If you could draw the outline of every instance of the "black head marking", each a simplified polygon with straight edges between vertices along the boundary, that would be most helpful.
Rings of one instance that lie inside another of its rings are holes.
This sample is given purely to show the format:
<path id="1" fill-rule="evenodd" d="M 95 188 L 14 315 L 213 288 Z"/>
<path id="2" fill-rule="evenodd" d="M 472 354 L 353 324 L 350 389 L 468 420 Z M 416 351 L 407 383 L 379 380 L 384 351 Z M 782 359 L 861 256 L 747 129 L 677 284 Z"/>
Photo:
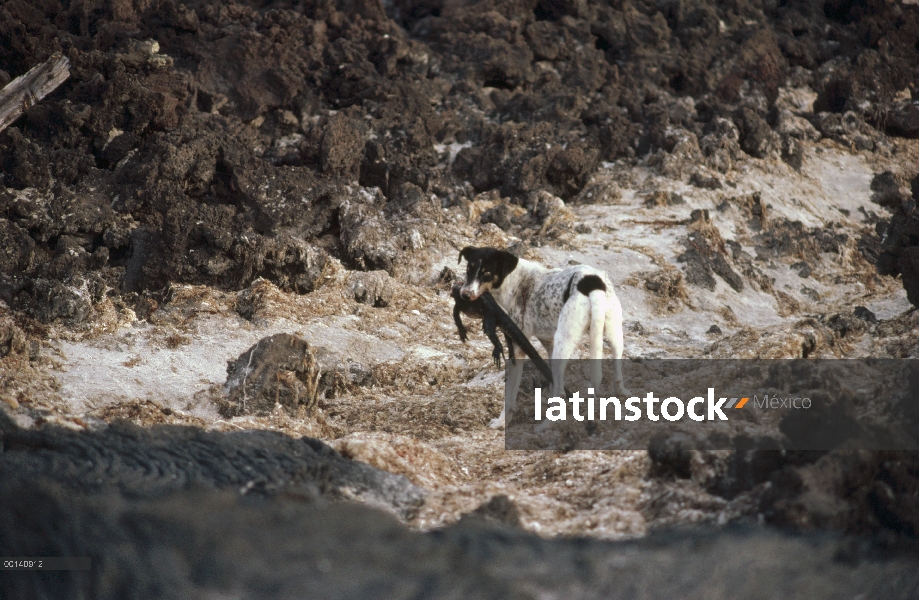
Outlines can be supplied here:
<path id="1" fill-rule="evenodd" d="M 519 259 L 511 253 L 506 251 L 487 247 L 483 248 L 467 247 L 460 252 L 460 257 L 467 260 L 467 271 L 466 282 L 478 281 L 483 291 L 499 288 L 505 279 L 517 266 Z"/>
<path id="2" fill-rule="evenodd" d="M 498 250 L 496 253 L 496 271 L 502 281 L 508 275 L 518 266 L 519 258 L 509 252 Z"/>

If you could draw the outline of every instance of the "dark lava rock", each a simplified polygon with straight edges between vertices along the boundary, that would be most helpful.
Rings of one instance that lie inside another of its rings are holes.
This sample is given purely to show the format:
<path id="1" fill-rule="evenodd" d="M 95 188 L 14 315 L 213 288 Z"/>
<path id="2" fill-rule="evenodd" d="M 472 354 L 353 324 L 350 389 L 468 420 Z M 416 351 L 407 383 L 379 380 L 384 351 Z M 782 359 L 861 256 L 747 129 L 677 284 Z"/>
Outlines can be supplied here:
<path id="1" fill-rule="evenodd" d="M 842 114 L 822 112 L 815 117 L 817 128 L 823 136 L 834 140 L 848 147 L 853 147 L 858 150 L 873 150 L 878 133 L 856 111 L 848 111 Z"/>
<path id="2" fill-rule="evenodd" d="M 919 211 L 915 192 L 919 176 L 913 182 L 913 199 L 901 202 L 893 217 L 886 223 L 877 223 L 881 241 L 876 265 L 880 274 L 893 276 L 900 275 L 909 300 L 915 306 L 919 306 Z"/>
<path id="3" fill-rule="evenodd" d="M 93 597 L 102 600 L 141 598 L 252 597 L 278 599 L 308 596 L 333 600 L 350 598 L 522 600 L 537 597 L 621 600 L 637 597 L 660 600 L 679 597 L 724 600 L 731 598 L 807 597 L 822 600 L 853 596 L 907 600 L 919 593 L 919 574 L 907 543 L 874 544 L 822 534 L 788 535 L 759 528 L 728 527 L 712 531 L 656 531 L 639 540 L 612 542 L 583 537 L 544 539 L 534 534 L 470 518 L 441 531 L 423 533 L 409 530 L 389 515 L 358 504 L 310 502 L 292 493 L 263 498 L 242 498 L 234 491 L 189 490 L 164 497 L 126 498 L 110 492 L 86 494 L 55 480 L 4 477 L 0 482 L 0 550 L 4 556 L 82 556 L 91 558 L 91 571 L 8 571 L 0 581 L 0 594 L 11 600 Z M 852 559 L 839 561 L 841 549 Z"/>
<path id="4" fill-rule="evenodd" d="M 778 151 L 780 147 L 780 139 L 771 128 L 767 122 L 751 108 L 744 107 L 737 114 L 734 119 L 739 131 L 739 139 L 741 148 L 749 155 L 759 158 L 764 158 Z"/>
<path id="5" fill-rule="evenodd" d="M 725 243 L 719 232 L 713 223 L 707 209 L 696 209 L 691 214 L 690 232 L 684 241 L 686 249 L 676 260 L 681 263 L 686 263 L 685 276 L 687 282 L 711 290 L 715 290 L 716 282 L 712 274 L 716 274 L 736 291 L 744 290 L 744 280 L 731 266 L 727 259 Z"/>
<path id="6" fill-rule="evenodd" d="M 898 182 L 893 173 L 888 171 L 873 176 L 870 186 L 872 193 L 872 201 L 880 205 L 895 211 L 900 209 L 902 198 Z"/>
<path id="7" fill-rule="evenodd" d="M 812 273 L 812 269 L 810 265 L 803 261 L 801 261 L 792 265 L 791 264 L 791 269 L 797 270 L 799 277 L 807 279 Z"/>
<path id="8" fill-rule="evenodd" d="M 804 157 L 804 149 L 800 141 L 789 137 L 782 140 L 782 148 L 781 157 L 783 161 L 794 169 L 799 171 L 803 165 Z"/>
<path id="9" fill-rule="evenodd" d="M 887 112 L 884 117 L 885 129 L 888 134 L 908 138 L 919 139 L 919 105 L 914 102 L 907 102 L 896 106 Z"/>
<path id="10" fill-rule="evenodd" d="M 318 397 L 318 388 L 320 371 L 318 363 L 308 343 L 301 338 L 288 334 L 277 334 L 262 339 L 234 361 L 229 361 L 227 367 L 227 380 L 224 386 L 225 397 L 220 398 L 218 404 L 221 414 L 226 417 L 248 414 L 267 415 L 279 404 L 295 414 L 302 406 L 308 415 L 315 407 Z"/>
<path id="11" fill-rule="evenodd" d="M 854 313 L 849 315 L 843 314 L 832 315 L 827 319 L 827 323 L 836 333 L 840 338 L 844 338 L 848 336 L 858 336 L 864 333 L 868 329 L 868 325 L 871 321 L 868 317 L 863 318 L 859 316 L 857 308 Z M 874 318 L 874 322 L 877 321 L 873 314 L 868 311 L 869 318 Z"/>
<path id="12" fill-rule="evenodd" d="M 805 410 L 791 410 L 780 422 L 781 439 L 740 437 L 734 438 L 734 450 L 724 473 L 712 483 L 710 490 L 729 498 L 749 491 L 758 502 L 758 511 L 771 523 L 800 530 L 831 528 L 862 534 L 885 534 L 914 536 L 919 529 L 919 455 L 914 451 L 891 451 L 866 449 L 889 447 L 895 439 L 897 447 L 914 448 L 918 440 L 915 395 L 919 387 L 919 378 L 913 370 L 909 374 L 908 387 L 900 398 L 890 399 L 891 424 L 864 426 L 853 416 L 851 399 L 845 384 L 835 375 L 808 361 L 782 361 L 770 369 L 767 386 L 784 390 L 783 394 L 810 398 L 813 406 Z"/>
<path id="13" fill-rule="evenodd" d="M 709 176 L 697 171 L 691 174 L 689 181 L 690 184 L 697 187 L 713 190 L 722 189 L 722 184 L 719 178 L 713 176 Z"/>
<path id="14" fill-rule="evenodd" d="M 60 50 L 71 60 L 72 77 L 0 135 L 0 186 L 14 195 L 0 198 L 0 279 L 10 305 L 46 319 L 82 320 L 89 309 L 62 298 L 75 281 L 99 280 L 114 293 L 148 294 L 174 283 L 204 284 L 239 291 L 261 276 L 284 289 L 309 294 L 327 251 L 353 269 L 392 271 L 406 249 L 394 244 L 386 216 L 404 210 L 403 187 L 456 200 L 492 190 L 518 204 L 533 192 L 546 191 L 567 201 L 579 195 L 602 161 L 633 160 L 656 149 L 662 170 L 676 172 L 695 161 L 696 142 L 707 166 L 725 173 L 746 158 L 780 151 L 788 163 L 800 167 L 803 147 L 786 136 L 780 144 L 762 116 L 770 114 L 780 86 L 812 86 L 818 95 L 816 124 L 824 135 L 869 150 L 882 133 L 913 136 L 916 106 L 895 97 L 919 79 L 919 9 L 901 2 L 753 3 L 714 5 L 696 2 L 531 2 L 483 0 L 445 5 L 425 0 L 378 2 L 335 0 L 328 4 L 226 0 L 182 3 L 169 0 L 57 3 L 8 0 L 0 13 L 0 40 L 11 40 L 0 57 L 0 82 L 6 82 Z M 454 161 L 444 164 L 441 149 L 462 146 Z"/>
<path id="15" fill-rule="evenodd" d="M 748 436 L 738 436 L 733 441 L 733 451 L 727 463 L 727 467 L 723 475 L 717 478 L 710 487 L 710 491 L 730 499 L 768 480 L 777 471 L 786 464 L 787 458 L 780 442 L 770 437 L 760 437 L 755 439 Z"/>
<path id="16" fill-rule="evenodd" d="M 869 323 L 876 323 L 878 320 L 875 314 L 871 311 L 865 307 L 861 306 L 856 306 L 853 312 L 854 316 L 865 321 Z"/>
<path id="17" fill-rule="evenodd" d="M 781 421 L 780 430 L 788 439 L 788 448 L 792 450 L 807 448 L 818 448 L 830 450 L 839 446 L 849 440 L 867 439 L 872 437 L 852 414 L 851 401 L 846 393 L 828 393 L 818 389 L 808 395 L 813 403 L 809 409 L 792 412 Z M 845 333 L 845 324 L 841 324 L 837 324 Z"/>
<path id="18" fill-rule="evenodd" d="M 27 482 L 50 481 L 72 494 L 89 495 L 114 492 L 124 498 L 145 499 L 164 497 L 177 492 L 196 490 L 222 491 L 229 495 L 248 495 L 266 498 L 280 495 L 312 501 L 322 497 L 339 498 L 356 497 L 404 516 L 412 515 L 426 494 L 403 477 L 379 471 L 363 463 L 347 460 L 319 440 L 304 437 L 300 439 L 269 431 L 207 432 L 195 427 L 173 426 L 138 427 L 125 421 L 117 421 L 99 430 L 78 432 L 58 427 L 47 427 L 37 430 L 21 430 L 0 410 L 0 478 L 7 490 Z"/>
<path id="19" fill-rule="evenodd" d="M 514 224 L 513 220 L 514 216 L 507 203 L 502 203 L 485 211 L 481 216 L 480 221 L 482 224 L 493 223 L 505 231 L 510 231 Z"/>
<path id="20" fill-rule="evenodd" d="M 10 320 L 4 319 L 0 321 L 0 358 L 13 354 L 24 354 L 28 352 L 29 348 L 29 343 L 25 333 Z"/>
<path id="21" fill-rule="evenodd" d="M 516 505 L 507 495 L 501 494 L 495 496 L 472 511 L 461 516 L 460 523 L 464 523 L 477 522 L 481 523 L 502 525 L 517 528 L 521 527 L 520 514 Z"/>
<path id="22" fill-rule="evenodd" d="M 655 477 L 688 479 L 692 477 L 691 460 L 691 454 L 694 449 L 693 441 L 689 436 L 679 433 L 674 434 L 658 433 L 650 440 L 648 448 L 648 455 L 652 463 L 650 474 Z"/>
<path id="23" fill-rule="evenodd" d="M 727 172 L 734 168 L 735 164 L 744 159 L 744 152 L 741 148 L 738 141 L 740 136 L 737 126 L 729 119 L 715 116 L 706 126 L 704 130 L 705 135 L 699 140 L 699 146 L 706 159 L 709 166 L 721 172 Z"/>
<path id="24" fill-rule="evenodd" d="M 388 306 L 397 292 L 398 284 L 384 271 L 371 271 L 367 272 L 355 272 L 349 273 L 346 289 L 353 297 L 355 301 L 377 307 L 384 307 Z"/>
<path id="25" fill-rule="evenodd" d="M 761 257 L 804 256 L 812 256 L 821 252 L 838 253 L 848 240 L 848 234 L 837 230 L 841 229 L 838 223 L 830 223 L 825 226 L 809 228 L 799 221 L 791 221 L 784 218 L 776 218 L 770 219 L 764 210 L 763 218 L 767 221 L 767 225 L 761 233 L 755 236 L 757 255 Z"/>
<path id="26" fill-rule="evenodd" d="M 649 207 L 662 206 L 668 206 L 681 205 L 686 203 L 682 195 L 676 192 L 668 191 L 657 191 L 648 195 L 645 201 L 645 205 Z"/>
<path id="27" fill-rule="evenodd" d="M 398 250 L 393 240 L 395 236 L 389 220 L 382 210 L 381 197 L 368 195 L 344 202 L 339 212 L 341 235 L 345 253 L 349 263 L 361 270 L 381 270 L 391 273 L 394 266 Z"/>
<path id="28" fill-rule="evenodd" d="M 323 172 L 330 174 L 337 174 L 347 179 L 356 180 L 361 162 L 363 158 L 365 142 L 359 124 L 341 114 L 337 114 L 330 118 L 322 136 L 320 155 L 320 165 Z"/>
<path id="29" fill-rule="evenodd" d="M 101 300 L 105 285 L 91 273 L 91 278 L 76 277 L 68 281 L 62 282 L 40 278 L 33 281 L 26 285 L 24 293 L 20 295 L 21 306 L 31 308 L 36 317 L 44 321 L 52 321 L 60 319 L 71 325 L 80 324 L 93 314 L 93 304 Z"/>

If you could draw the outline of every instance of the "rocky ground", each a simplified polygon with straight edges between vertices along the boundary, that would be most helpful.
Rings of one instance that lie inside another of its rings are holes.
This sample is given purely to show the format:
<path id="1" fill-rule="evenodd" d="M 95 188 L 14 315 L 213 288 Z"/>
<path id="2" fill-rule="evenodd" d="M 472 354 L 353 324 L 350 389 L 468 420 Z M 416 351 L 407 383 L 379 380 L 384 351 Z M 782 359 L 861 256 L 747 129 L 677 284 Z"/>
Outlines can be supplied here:
<path id="1" fill-rule="evenodd" d="M 734 452 L 693 453 L 676 473 L 655 452 L 509 452 L 487 423 L 500 412 L 503 376 L 476 325 L 468 346 L 456 336 L 449 293 L 463 245 L 493 245 L 554 266 L 583 262 L 609 271 L 625 310 L 626 357 L 723 358 L 916 357 L 919 350 L 919 122 L 919 7 L 913 2 L 740 2 L 714 7 L 705 2 L 405 1 L 281 2 L 134 0 L 72 2 L 10 0 L 0 8 L 0 85 L 59 50 L 71 59 L 72 77 L 0 136 L 0 407 L 12 418 L 3 442 L 14 473 L 29 430 L 104 437 L 107 425 L 189 425 L 227 451 L 223 433 L 260 430 L 321 439 L 344 457 L 387 471 L 424 498 L 411 507 L 378 501 L 408 528 L 426 531 L 448 526 L 479 507 L 488 517 L 542 536 L 579 535 L 616 541 L 690 523 L 713 529 L 733 521 L 855 534 L 898 548 L 919 533 L 919 466 L 912 455 L 844 451 L 779 459 L 768 444 L 738 440 Z M 317 494 L 366 500 L 375 494 L 319 479 Z M 249 482 L 231 478 L 211 487 L 243 489 Z M 914 435 L 919 410 L 901 416 Z"/>

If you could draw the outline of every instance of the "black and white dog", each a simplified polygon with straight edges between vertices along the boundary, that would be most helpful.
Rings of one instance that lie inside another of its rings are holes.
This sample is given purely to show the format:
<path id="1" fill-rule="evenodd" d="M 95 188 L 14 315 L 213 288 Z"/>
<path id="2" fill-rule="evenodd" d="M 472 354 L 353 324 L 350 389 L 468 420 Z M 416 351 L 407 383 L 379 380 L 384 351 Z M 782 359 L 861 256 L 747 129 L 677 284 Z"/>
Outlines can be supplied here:
<path id="1" fill-rule="evenodd" d="M 589 333 L 590 359 L 602 358 L 604 334 L 611 345 L 615 359 L 621 359 L 623 351 L 622 309 L 607 273 L 582 265 L 553 270 L 499 249 L 467 247 L 460 252 L 460 260 L 467 260 L 466 284 L 461 288 L 461 296 L 472 301 L 489 291 L 496 301 L 520 327 L 524 334 L 538 338 L 552 360 L 552 396 L 563 396 L 565 367 L 585 333 Z M 510 367 L 505 390 L 505 407 L 513 410 L 521 382 L 523 363 L 518 361 Z M 591 382 L 600 394 L 602 379 L 602 366 L 599 360 L 592 363 Z M 620 360 L 615 363 L 614 382 L 620 395 L 629 396 L 629 391 L 624 387 Z M 507 416 L 503 410 L 501 415 L 489 425 L 494 428 L 504 428 Z M 518 348 L 517 358 L 525 358 Z"/>

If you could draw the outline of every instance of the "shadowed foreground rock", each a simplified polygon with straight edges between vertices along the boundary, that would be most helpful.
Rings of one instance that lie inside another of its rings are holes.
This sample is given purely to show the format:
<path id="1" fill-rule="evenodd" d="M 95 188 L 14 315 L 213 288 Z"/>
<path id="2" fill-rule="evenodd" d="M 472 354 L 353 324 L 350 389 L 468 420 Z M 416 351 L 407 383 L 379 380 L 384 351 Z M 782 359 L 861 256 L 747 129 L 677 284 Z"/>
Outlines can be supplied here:
<path id="1" fill-rule="evenodd" d="M 765 380 L 788 397 L 806 397 L 812 401 L 810 409 L 786 411 L 775 434 L 752 436 L 745 433 L 732 437 L 733 452 L 717 470 L 717 476 L 707 480 L 704 468 L 693 470 L 694 451 L 704 450 L 698 457 L 711 458 L 704 445 L 712 440 L 697 440 L 683 432 L 662 433 L 649 440 L 650 476 L 661 480 L 690 479 L 700 482 L 712 493 L 733 501 L 742 495 L 752 508 L 748 513 L 763 519 L 767 524 L 800 531 L 826 529 L 861 535 L 915 538 L 919 533 L 919 454 L 916 450 L 919 433 L 919 373 L 913 366 L 916 361 L 891 361 L 881 368 L 881 360 L 828 362 L 812 361 L 774 361 Z M 876 414 L 887 413 L 883 420 L 872 422 L 854 408 L 868 401 L 850 388 L 844 376 L 859 372 L 866 361 L 897 383 L 889 388 L 896 391 L 875 393 L 886 401 L 877 404 Z"/>
<path id="2" fill-rule="evenodd" d="M 318 440 L 306 437 L 299 439 L 268 431 L 207 432 L 195 427 L 167 426 L 141 428 L 120 420 L 98 431 L 79 432 L 53 427 L 34 430 L 21 430 L 0 411 L 0 479 L 15 490 L 15 482 L 52 481 L 66 489 L 68 494 L 93 494 L 113 491 L 127 498 L 161 497 L 175 492 L 193 490 L 225 490 L 229 493 L 247 496 L 270 497 L 282 495 L 311 500 L 321 497 L 356 498 L 407 518 L 422 503 L 425 493 L 406 479 L 345 458 Z M 27 506 L 16 500 L 16 506 Z"/>
<path id="3" fill-rule="evenodd" d="M 349 493 L 404 515 L 421 502 L 424 493 L 404 479 L 345 459 L 317 441 L 266 432 L 210 433 L 187 427 L 139 428 L 118 424 L 90 433 L 50 428 L 34 431 L 20 430 L 0 412 L 0 556 L 90 556 L 91 572 L 4 572 L 0 578 L 0 597 L 14 599 L 74 598 L 125 599 L 226 597 L 239 598 L 733 598 L 812 597 L 915 598 L 919 591 L 916 554 L 889 542 L 884 550 L 862 539 L 814 534 L 790 537 L 773 531 L 731 528 L 707 532 L 661 532 L 636 542 L 607 542 L 591 539 L 545 539 L 501 524 L 509 519 L 467 518 L 451 528 L 426 534 L 410 531 L 391 515 L 371 507 L 334 500 Z"/>
<path id="4" fill-rule="evenodd" d="M 0 577 L 0 595 L 12 599 L 77 598 L 119 599 L 138 598 L 453 598 L 708 598 L 915 598 L 919 591 L 919 577 L 913 556 L 889 553 L 883 555 L 849 540 L 823 536 L 793 537 L 763 530 L 728 529 L 713 533 L 660 533 L 636 542 L 614 543 L 588 539 L 543 539 L 531 534 L 473 520 L 428 535 L 410 531 L 390 516 L 357 504 L 310 502 L 284 497 L 251 499 L 226 491 L 182 492 L 156 499 L 126 499 L 112 493 L 86 495 L 46 481 L 9 480 L 0 480 L 0 552 L 5 556 L 91 556 L 90 572 L 9 572 Z"/>

